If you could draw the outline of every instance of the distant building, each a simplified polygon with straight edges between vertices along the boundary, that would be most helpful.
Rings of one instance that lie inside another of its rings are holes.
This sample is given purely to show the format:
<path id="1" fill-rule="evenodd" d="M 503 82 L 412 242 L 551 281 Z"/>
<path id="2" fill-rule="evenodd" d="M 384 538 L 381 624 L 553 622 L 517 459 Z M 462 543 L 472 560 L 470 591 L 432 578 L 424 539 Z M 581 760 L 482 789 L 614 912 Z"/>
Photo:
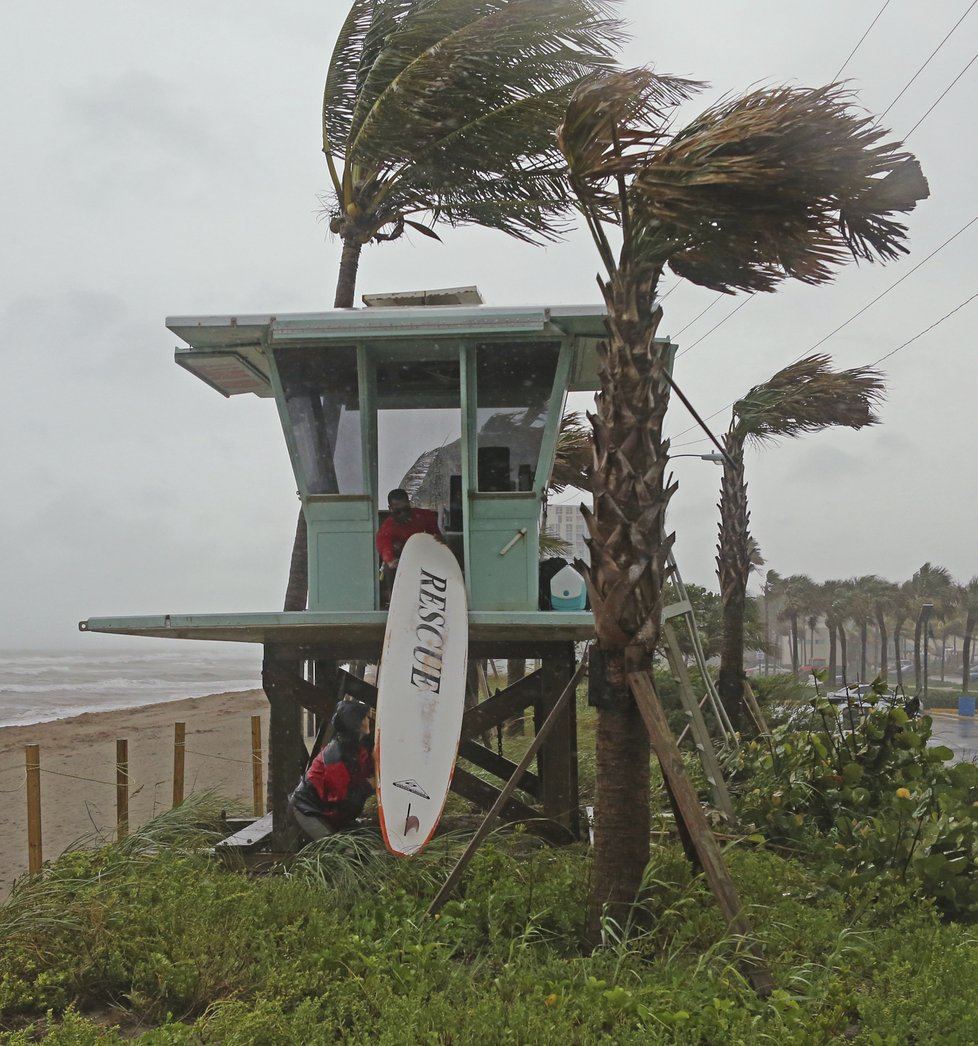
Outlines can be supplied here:
<path id="1" fill-rule="evenodd" d="M 571 544 L 573 550 L 564 557 L 570 559 L 576 557 L 582 559 L 586 562 L 590 562 L 588 549 L 585 543 L 587 531 L 583 516 L 580 510 L 581 503 L 557 505 L 550 504 L 547 509 L 547 532 Z"/>

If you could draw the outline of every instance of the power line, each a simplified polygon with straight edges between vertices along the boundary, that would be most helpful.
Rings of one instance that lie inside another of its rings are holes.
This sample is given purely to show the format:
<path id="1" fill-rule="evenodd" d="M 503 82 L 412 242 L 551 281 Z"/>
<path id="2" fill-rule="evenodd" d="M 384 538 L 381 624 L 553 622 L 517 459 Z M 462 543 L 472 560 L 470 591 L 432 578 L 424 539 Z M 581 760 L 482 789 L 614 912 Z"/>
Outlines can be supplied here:
<path id="1" fill-rule="evenodd" d="M 978 215 L 976 215 L 960 229 L 949 237 L 925 258 L 921 261 L 882 292 L 875 298 L 832 331 L 804 351 L 787 365 L 796 362 L 811 353 L 850 323 L 861 315 L 873 305 L 884 297 L 892 290 L 921 267 L 928 262 L 949 244 L 976 222 L 978 222 Z M 732 401 L 706 416 L 705 421 L 709 421 L 724 411 L 732 407 L 736 401 Z M 694 425 L 687 428 L 676 434 L 674 438 L 678 438 L 693 430 L 699 426 Z M 751 299 L 747 297 L 741 304 L 742 305 Z M 901 346 L 893 352 L 895 352 L 905 346 Z M 677 446 L 683 446 L 687 444 L 677 444 Z M 734 313 L 730 313 L 727 318 Z M 677 358 L 681 353 L 677 353 Z M 693 348 L 692 344 L 689 348 Z"/>
<path id="2" fill-rule="evenodd" d="M 939 97 L 910 130 L 904 137 L 904 141 L 910 137 L 913 133 L 945 97 L 978 58 L 977 53 L 967 64 L 964 68 Z"/>
<path id="3" fill-rule="evenodd" d="M 721 295 L 718 294 L 709 305 L 696 316 L 675 333 L 677 337 L 696 322 L 719 302 Z"/>
<path id="4" fill-rule="evenodd" d="M 869 26 L 838 70 L 832 80 L 836 82 L 841 74 L 855 54 L 886 9 L 889 4 L 890 0 L 886 0 L 881 8 Z"/>
<path id="5" fill-rule="evenodd" d="M 676 355 L 677 360 L 681 356 L 690 351 L 697 345 L 704 340 L 728 320 L 754 297 L 756 292 L 752 291 L 729 313 L 696 341 L 688 346 Z"/>
<path id="6" fill-rule="evenodd" d="M 791 362 L 796 362 L 813 351 L 865 312 L 936 255 L 946 246 L 965 231 L 978 220 L 978 214 L 946 240 L 937 248 L 863 307 L 832 331 L 811 346 Z"/>
<path id="7" fill-rule="evenodd" d="M 870 366 L 875 367 L 880 363 L 894 355 L 898 352 L 935 328 L 978 297 L 978 292 L 977 292 L 946 314 L 940 319 L 899 346 L 878 359 Z"/>
<path id="8" fill-rule="evenodd" d="M 940 43 L 890 103 L 880 116 L 879 119 L 883 119 L 890 110 L 902 96 L 936 55 L 971 11 L 978 4 L 978 0 L 972 0 L 971 4 L 950 30 Z"/>

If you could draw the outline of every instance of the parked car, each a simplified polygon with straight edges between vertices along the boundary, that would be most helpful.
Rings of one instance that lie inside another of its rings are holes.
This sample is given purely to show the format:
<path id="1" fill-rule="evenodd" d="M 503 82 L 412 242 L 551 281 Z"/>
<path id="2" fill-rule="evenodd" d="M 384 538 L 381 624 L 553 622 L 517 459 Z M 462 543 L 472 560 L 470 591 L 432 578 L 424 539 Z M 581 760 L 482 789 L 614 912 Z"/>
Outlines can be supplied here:
<path id="1" fill-rule="evenodd" d="M 902 699 L 898 698 L 896 691 L 889 687 L 874 700 L 874 684 L 859 684 L 848 686 L 827 694 L 826 699 L 835 704 L 850 704 L 860 707 L 870 707 L 877 704 L 891 705 L 899 703 Z"/>

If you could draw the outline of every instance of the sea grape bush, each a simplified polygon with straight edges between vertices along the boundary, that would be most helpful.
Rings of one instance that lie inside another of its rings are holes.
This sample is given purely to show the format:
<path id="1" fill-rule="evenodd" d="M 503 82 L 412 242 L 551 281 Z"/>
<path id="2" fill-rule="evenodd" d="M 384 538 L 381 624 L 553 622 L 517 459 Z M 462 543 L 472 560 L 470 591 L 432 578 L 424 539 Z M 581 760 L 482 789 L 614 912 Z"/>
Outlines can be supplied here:
<path id="1" fill-rule="evenodd" d="M 902 708 L 840 709 L 816 698 L 806 722 L 777 726 L 767 738 L 748 742 L 734 758 L 731 777 L 737 789 L 740 817 L 768 840 L 818 854 L 843 887 L 890 877 L 911 886 L 913 896 L 931 898 L 944 915 L 969 922 L 978 919 L 978 768 L 972 763 L 949 764 L 953 754 L 948 748 L 929 744 L 932 732 L 930 716 L 912 720 Z"/>

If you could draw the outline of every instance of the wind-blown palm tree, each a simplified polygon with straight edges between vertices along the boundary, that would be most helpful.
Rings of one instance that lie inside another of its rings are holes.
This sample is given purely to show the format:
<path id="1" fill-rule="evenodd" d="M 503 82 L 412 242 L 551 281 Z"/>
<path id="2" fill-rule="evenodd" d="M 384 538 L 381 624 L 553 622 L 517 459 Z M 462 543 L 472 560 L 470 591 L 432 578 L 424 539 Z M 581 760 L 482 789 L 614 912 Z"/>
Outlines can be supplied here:
<path id="1" fill-rule="evenodd" d="M 786 88 L 759 91 L 717 105 L 681 131 L 669 125 L 675 106 L 697 88 L 692 82 L 637 70 L 597 76 L 575 94 L 558 135 L 574 190 L 605 270 L 599 281 L 608 310 L 607 339 L 599 348 L 601 384 L 594 416 L 593 512 L 587 514 L 592 564 L 585 568 L 598 640 L 612 679 L 649 693 L 645 672 L 658 641 L 668 554 L 674 537 L 665 533 L 665 512 L 676 485 L 665 481 L 669 445 L 662 435 L 671 382 L 669 351 L 654 339 L 663 313 L 655 294 L 664 269 L 717 291 L 772 291 L 787 277 L 822 284 L 847 257 L 892 259 L 904 252 L 905 228 L 891 216 L 910 209 L 929 192 L 916 160 L 893 144 L 884 144 L 885 131 L 867 117 L 852 113 L 850 96 L 838 85 L 815 90 Z M 596 741 L 596 847 L 589 916 L 592 934 L 604 910 L 622 920 L 635 897 L 649 853 L 648 786 L 649 744 L 635 705 L 624 692 L 621 702 L 598 710 Z M 621 247 L 614 249 L 607 223 L 620 224 Z"/>
<path id="2" fill-rule="evenodd" d="M 960 586 L 959 605 L 964 614 L 962 661 L 962 692 L 968 694 L 971 680 L 971 660 L 973 639 L 978 621 L 978 576 L 971 579 L 967 584 Z"/>
<path id="3" fill-rule="evenodd" d="M 918 691 L 922 688 L 923 680 L 921 651 L 928 638 L 924 631 L 925 623 L 921 610 L 925 604 L 932 604 L 934 608 L 934 616 L 944 621 L 953 608 L 956 593 L 953 580 L 947 568 L 926 562 L 913 575 L 907 585 L 913 601 L 913 612 L 915 616 L 914 653 L 915 686 Z"/>
<path id="4" fill-rule="evenodd" d="M 837 426 L 859 429 L 879 422 L 873 408 L 883 396 L 883 384 L 879 372 L 865 367 L 833 372 L 827 355 L 813 355 L 783 368 L 768 381 L 755 387 L 733 405 L 731 421 L 724 438 L 725 455 L 721 490 L 717 572 L 724 605 L 724 642 L 720 661 L 718 691 L 733 724 L 744 726 L 743 695 L 744 658 L 743 649 L 743 619 L 750 569 L 751 534 L 744 460 L 746 445 L 760 446 Z"/>
<path id="5" fill-rule="evenodd" d="M 913 618 L 915 611 L 915 605 L 909 582 L 905 582 L 894 587 L 889 600 L 889 610 L 893 626 L 892 631 L 893 646 L 895 659 L 895 673 L 896 687 L 901 689 L 904 685 L 902 660 L 903 662 L 902 641 L 903 627 L 907 620 Z"/>
<path id="6" fill-rule="evenodd" d="M 326 78 L 322 116 L 322 142 L 332 192 L 323 201 L 330 229 L 343 243 L 333 307 L 353 307 L 360 255 L 365 244 L 397 239 L 408 229 L 438 239 L 431 227 L 439 222 L 454 226 L 474 224 L 497 229 L 524 241 L 557 239 L 564 229 L 570 201 L 562 160 L 552 134 L 575 87 L 596 69 L 610 65 L 620 39 L 620 22 L 612 17 L 613 0 L 354 0 L 336 41 Z M 300 511 L 284 609 L 305 609 L 307 593 L 307 535 Z"/>
<path id="7" fill-rule="evenodd" d="M 800 670 L 798 618 L 803 618 L 814 606 L 818 605 L 818 593 L 814 582 L 806 575 L 790 575 L 780 581 L 781 608 L 778 615 L 778 619 L 788 624 L 789 651 L 793 673 L 797 674 Z"/>

